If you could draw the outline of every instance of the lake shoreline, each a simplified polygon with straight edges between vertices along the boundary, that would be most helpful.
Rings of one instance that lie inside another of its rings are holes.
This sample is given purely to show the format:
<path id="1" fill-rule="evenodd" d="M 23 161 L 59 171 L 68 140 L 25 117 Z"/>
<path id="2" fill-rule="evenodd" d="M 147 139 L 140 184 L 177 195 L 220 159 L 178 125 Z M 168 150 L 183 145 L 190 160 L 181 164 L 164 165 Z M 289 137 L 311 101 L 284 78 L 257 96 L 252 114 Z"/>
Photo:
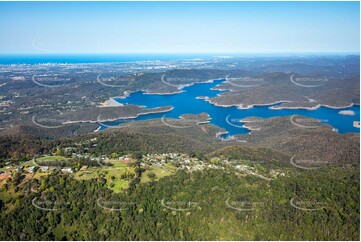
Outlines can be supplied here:
<path id="1" fill-rule="evenodd" d="M 151 114 L 164 113 L 172 111 L 175 108 L 173 107 L 163 110 L 157 111 L 155 111 L 141 112 L 136 115 L 132 116 L 124 117 L 120 117 L 108 119 L 100 120 L 87 120 L 69 121 L 64 122 L 61 124 L 68 124 L 85 123 L 97 123 L 110 122 L 114 122 L 119 120 L 130 119 L 134 119 L 139 117 L 139 116 Z"/>
<path id="2" fill-rule="evenodd" d="M 149 93 L 145 90 L 134 92 L 126 91 L 122 97 L 118 100 L 114 97 L 115 101 L 124 104 L 132 104 L 141 107 L 145 107 L 149 106 L 153 108 L 169 105 L 175 108 L 169 115 L 173 117 L 178 117 L 184 114 L 195 114 L 203 112 L 207 112 L 212 117 L 212 121 L 207 122 L 218 126 L 228 131 L 228 135 L 234 135 L 248 133 L 253 130 L 252 126 L 246 124 L 241 128 L 230 127 L 224 120 L 228 115 L 242 119 L 253 116 L 264 118 L 283 116 L 291 116 L 295 114 L 311 118 L 316 118 L 324 120 L 330 125 L 337 129 L 340 133 L 353 132 L 357 132 L 352 125 L 353 121 L 332 111 L 328 111 L 322 108 L 337 110 L 346 108 L 350 108 L 358 114 L 360 112 L 352 106 L 357 105 L 353 103 L 351 105 L 336 107 L 329 105 L 318 105 L 309 98 L 311 104 L 317 107 L 276 107 L 279 105 L 291 102 L 288 100 L 278 100 L 274 102 L 261 104 L 243 105 L 233 105 L 219 104 L 211 98 L 222 95 L 219 90 L 211 90 L 214 86 L 224 81 L 218 79 L 214 79 L 201 83 L 193 83 L 191 87 L 186 88 L 179 93 L 166 94 L 162 93 L 157 94 Z M 138 120 L 146 120 L 155 118 L 155 116 L 149 115 L 141 118 Z M 131 93 L 137 93 L 134 97 Z M 221 110 L 213 107 L 221 107 Z M 110 122 L 115 120 L 106 120 Z"/>

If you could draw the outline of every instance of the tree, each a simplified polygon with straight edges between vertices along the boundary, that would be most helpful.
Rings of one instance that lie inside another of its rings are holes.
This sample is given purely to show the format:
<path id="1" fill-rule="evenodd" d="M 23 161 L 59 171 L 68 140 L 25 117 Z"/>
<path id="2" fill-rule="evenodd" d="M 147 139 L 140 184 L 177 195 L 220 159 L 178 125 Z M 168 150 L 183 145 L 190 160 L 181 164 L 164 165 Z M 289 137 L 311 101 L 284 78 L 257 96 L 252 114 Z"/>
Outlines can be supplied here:
<path id="1" fill-rule="evenodd" d="M 138 161 L 140 161 L 142 159 L 143 155 L 141 152 L 134 152 L 132 156 L 132 158 Z"/>
<path id="2" fill-rule="evenodd" d="M 61 156 L 63 153 L 62 149 L 60 148 L 58 148 L 55 153 L 57 156 Z"/>
<path id="3" fill-rule="evenodd" d="M 147 172 L 147 175 L 150 179 L 154 179 L 156 176 L 157 175 L 153 172 L 149 172 L 148 174 Z"/>
<path id="4" fill-rule="evenodd" d="M 16 172 L 13 177 L 12 179 L 15 185 L 18 185 L 24 177 L 22 174 L 22 172 L 18 171 L 20 172 Z"/>

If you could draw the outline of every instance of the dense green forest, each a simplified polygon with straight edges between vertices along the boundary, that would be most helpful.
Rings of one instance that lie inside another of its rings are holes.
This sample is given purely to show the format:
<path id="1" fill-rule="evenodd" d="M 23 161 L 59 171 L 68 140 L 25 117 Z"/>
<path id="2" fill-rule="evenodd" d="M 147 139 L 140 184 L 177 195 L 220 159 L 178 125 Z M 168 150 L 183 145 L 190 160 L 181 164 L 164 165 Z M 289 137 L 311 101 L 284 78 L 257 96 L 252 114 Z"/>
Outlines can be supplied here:
<path id="1" fill-rule="evenodd" d="M 180 171 L 175 175 L 163 178 L 156 182 L 132 184 L 130 189 L 120 193 L 114 193 L 106 188 L 104 179 L 94 179 L 87 181 L 77 181 L 70 175 L 56 173 L 36 179 L 31 180 L 21 187 L 17 186 L 19 182 L 14 179 L 2 188 L 0 204 L 1 215 L 0 224 L 0 240 L 7 240 L 359 240 L 359 165 L 344 165 L 304 171 L 294 170 L 292 176 L 280 177 L 269 182 L 253 176 L 240 176 L 233 173 L 216 170 L 188 173 Z"/>
<path id="2" fill-rule="evenodd" d="M 130 130 L 112 129 L 96 134 L 79 135 L 71 138 L 54 139 L 14 134 L 0 135 L 0 168 L 13 167 L 11 178 L 2 179 L 0 189 L 0 240 L 359 240 L 360 213 L 359 154 L 359 142 L 350 135 L 344 135 L 349 142 L 339 149 L 327 136 L 328 143 L 323 144 L 338 153 L 337 162 L 313 169 L 300 169 L 290 164 L 290 154 L 270 145 L 265 146 L 227 141 L 222 142 L 214 138 L 220 128 L 210 125 L 180 131 L 160 124 L 158 119 L 131 126 Z M 175 152 L 184 153 L 203 161 L 205 166 L 217 164 L 217 158 L 225 164 L 223 169 L 205 169 L 198 171 L 173 170 L 163 177 L 159 171 L 155 180 L 155 170 L 150 170 L 150 163 L 143 167 L 140 160 L 144 154 Z M 127 173 L 120 174 L 114 173 L 108 175 L 91 171 L 105 164 L 90 160 L 91 156 L 99 158 L 107 156 L 115 159 L 123 155 L 131 155 L 136 162 L 126 164 Z M 83 164 L 90 167 L 82 175 L 92 177 L 88 180 L 79 179 L 79 173 L 65 174 L 56 169 L 45 172 L 30 173 L 27 169 L 17 172 L 16 167 L 33 159 L 41 165 L 73 167 L 78 171 Z M 234 168 L 254 162 L 259 174 L 248 173 Z M 64 160 L 40 161 L 43 155 L 65 156 Z M 126 183 L 121 189 L 108 186 L 114 181 Z M 271 136 L 273 142 L 279 133 L 275 132 Z M 89 158 L 76 158 L 80 155 L 88 154 Z M 306 141 L 314 135 L 301 136 Z M 279 172 L 277 176 L 270 176 L 271 171 Z"/>

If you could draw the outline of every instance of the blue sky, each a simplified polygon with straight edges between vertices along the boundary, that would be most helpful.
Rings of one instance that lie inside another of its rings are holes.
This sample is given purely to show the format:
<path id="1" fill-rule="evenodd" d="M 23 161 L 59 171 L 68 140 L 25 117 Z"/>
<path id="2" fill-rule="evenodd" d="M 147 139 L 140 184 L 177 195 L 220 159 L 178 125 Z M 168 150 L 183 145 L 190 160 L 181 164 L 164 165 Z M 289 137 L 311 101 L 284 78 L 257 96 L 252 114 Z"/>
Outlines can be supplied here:
<path id="1" fill-rule="evenodd" d="M 360 8 L 358 2 L 0 2 L 0 53 L 37 53 L 41 54 L 58 53 L 288 53 L 311 52 L 359 52 L 360 40 Z"/>

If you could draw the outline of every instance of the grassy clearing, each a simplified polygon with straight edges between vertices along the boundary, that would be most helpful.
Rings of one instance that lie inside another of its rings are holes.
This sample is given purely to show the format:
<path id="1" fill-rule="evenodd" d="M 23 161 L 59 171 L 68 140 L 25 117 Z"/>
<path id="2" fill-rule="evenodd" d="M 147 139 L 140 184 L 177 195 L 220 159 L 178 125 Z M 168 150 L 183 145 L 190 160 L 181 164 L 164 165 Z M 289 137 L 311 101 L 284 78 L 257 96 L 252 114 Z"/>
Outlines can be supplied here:
<path id="1" fill-rule="evenodd" d="M 43 176 L 46 176 L 51 174 L 50 170 L 49 172 L 47 171 L 37 171 L 34 176 L 33 179 L 39 179 Z"/>
<path id="2" fill-rule="evenodd" d="M 25 164 L 24 167 L 26 168 L 32 166 L 37 166 L 37 164 L 33 161 L 30 162 Z"/>
<path id="3" fill-rule="evenodd" d="M 149 170 L 146 171 L 142 174 L 141 183 L 145 183 L 151 181 L 147 174 L 149 174 L 151 172 L 155 173 L 156 177 L 152 180 L 158 180 L 163 177 L 168 176 L 173 174 L 175 172 L 168 171 L 170 170 L 166 170 L 160 167 L 155 165 L 151 165 Z M 168 169 L 168 167 L 166 168 Z"/>
<path id="4" fill-rule="evenodd" d="M 74 176 L 75 179 L 80 180 L 89 180 L 93 178 L 98 178 L 99 176 L 98 169 L 93 167 L 84 171 L 80 171 L 75 173 Z"/>
<path id="5" fill-rule="evenodd" d="M 74 174 L 74 178 L 78 180 L 89 180 L 94 178 L 98 178 L 102 176 L 107 180 L 107 187 L 115 192 L 119 192 L 124 188 L 128 187 L 129 182 L 123 179 L 121 179 L 121 175 L 127 172 L 130 173 L 134 173 L 134 169 L 132 168 L 127 167 L 127 164 L 117 160 L 107 160 L 107 163 L 111 163 L 114 165 L 110 167 L 92 167 L 84 171 L 79 171 Z M 114 177 L 114 179 L 111 178 Z"/>
<path id="6" fill-rule="evenodd" d="M 106 160 L 107 163 L 109 163 L 113 164 L 112 168 L 126 168 L 127 166 L 127 164 L 123 162 L 124 161 L 109 159 L 111 160 Z"/>
<path id="7" fill-rule="evenodd" d="M 41 157 L 36 159 L 36 160 L 41 162 L 54 161 L 67 161 L 70 159 L 63 156 L 44 156 L 46 157 Z"/>
<path id="8" fill-rule="evenodd" d="M 125 173 L 134 173 L 134 169 L 132 168 L 127 167 L 127 165 L 121 162 L 113 162 L 111 163 L 115 165 L 114 166 L 110 168 L 102 168 L 105 173 L 105 177 L 107 180 L 107 186 L 115 192 L 119 192 L 124 188 L 128 187 L 129 181 L 127 181 L 121 178 L 121 175 Z M 114 177 L 113 181 L 112 177 Z"/>
<path id="9" fill-rule="evenodd" d="M 170 163 L 165 163 L 164 166 L 165 168 L 172 171 L 173 172 L 174 172 L 178 169 L 175 167 Z"/>

